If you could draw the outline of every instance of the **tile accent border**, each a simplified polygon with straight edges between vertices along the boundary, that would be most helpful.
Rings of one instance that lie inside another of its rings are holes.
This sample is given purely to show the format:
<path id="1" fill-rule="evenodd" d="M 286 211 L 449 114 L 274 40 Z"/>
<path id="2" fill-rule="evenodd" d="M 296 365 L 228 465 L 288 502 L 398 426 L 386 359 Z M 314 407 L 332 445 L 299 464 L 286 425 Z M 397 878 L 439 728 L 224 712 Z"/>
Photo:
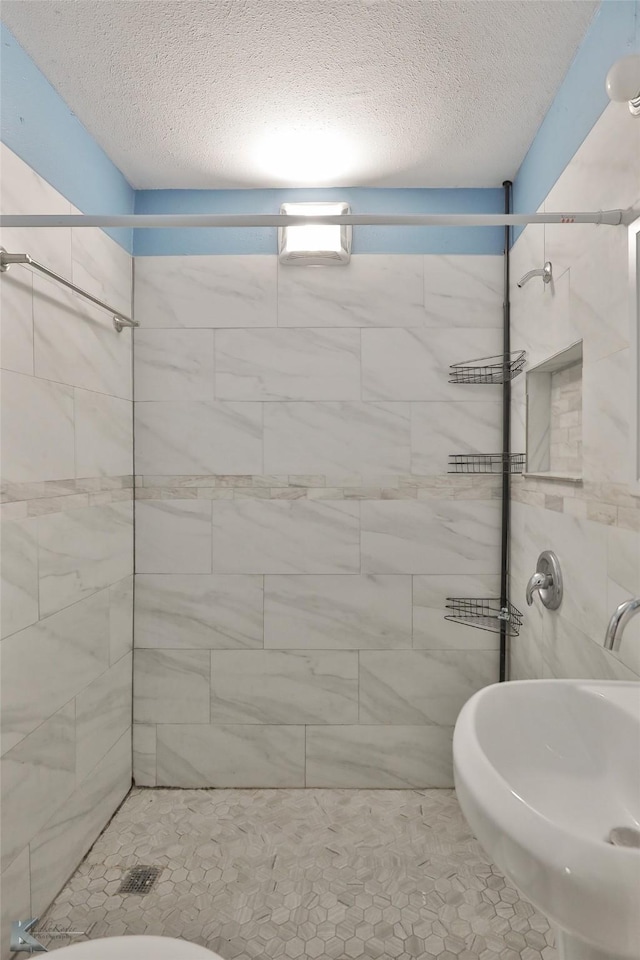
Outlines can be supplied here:
<path id="1" fill-rule="evenodd" d="M 494 500 L 500 498 L 500 478 L 496 476 L 422 475 L 402 474 L 371 478 L 359 476 L 303 475 L 231 475 L 209 474 L 158 476 L 150 475 L 67 479 L 34 483 L 3 483 L 0 489 L 0 520 L 12 520 L 61 512 L 65 510 L 129 500 L 215 499 L 402 500 Z M 630 494 L 627 485 L 587 482 L 575 483 L 530 477 L 512 477 L 512 497 L 514 501 L 556 512 L 562 512 L 595 522 L 640 532 L 640 497 Z"/>
<path id="2" fill-rule="evenodd" d="M 556 512 L 565 513 L 584 519 L 611 526 L 616 526 L 640 533 L 640 497 L 631 494 L 627 485 L 622 484 L 589 482 L 575 483 L 530 477 L 515 477 L 512 482 L 512 497 L 514 501 Z"/>
<path id="3" fill-rule="evenodd" d="M 355 475 L 345 476 L 313 475 L 226 475 L 211 474 L 198 476 L 179 475 L 169 476 L 144 475 L 135 477 L 135 500 L 202 499 L 206 500 L 233 499 L 384 500 L 496 500 L 502 495 L 499 476 L 420 475 L 402 474 L 372 478 Z"/>
<path id="4" fill-rule="evenodd" d="M 134 491 L 134 478 L 131 474 L 126 476 L 70 479 L 29 483 L 3 483 L 0 489 L 0 520 L 13 520 L 63 512 L 67 510 L 91 506 L 102 506 L 115 502 L 132 500 Z"/>

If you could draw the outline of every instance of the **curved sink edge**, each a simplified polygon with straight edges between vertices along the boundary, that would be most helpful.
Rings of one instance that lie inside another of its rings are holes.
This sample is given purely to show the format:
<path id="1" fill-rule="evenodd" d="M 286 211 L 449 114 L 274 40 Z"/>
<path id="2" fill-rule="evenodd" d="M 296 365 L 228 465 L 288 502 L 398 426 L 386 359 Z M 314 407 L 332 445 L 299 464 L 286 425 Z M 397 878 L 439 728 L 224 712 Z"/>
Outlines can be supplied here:
<path id="1" fill-rule="evenodd" d="M 635 960 L 640 956 L 640 918 L 629 909 L 636 882 L 640 885 L 640 851 L 613 847 L 602 840 L 567 831 L 518 796 L 488 757 L 479 742 L 474 721 L 478 704 L 494 690 L 504 688 L 505 684 L 494 684 L 477 692 L 462 708 L 454 734 L 454 772 L 459 801 L 464 814 L 486 851 L 516 886 L 557 925 L 578 937 L 609 950 L 613 947 L 610 937 L 614 938 L 616 951 Z M 595 691 L 608 687 L 640 688 L 636 681 L 549 680 L 509 681 L 508 687 L 534 685 L 583 687 Z M 600 915 L 606 915 L 607 942 L 600 940 L 600 923 L 590 926 L 589 913 L 584 907 L 584 896 L 597 900 Z M 544 861 L 536 853 L 541 844 L 551 857 Z M 612 701 L 607 702 L 628 716 L 629 712 Z M 561 916 L 555 907 L 560 900 L 565 910 Z M 496 813 L 495 795 L 501 810 Z"/>
<path id="2" fill-rule="evenodd" d="M 462 811 L 478 840 L 489 857 L 511 882 L 549 921 L 577 938 L 597 946 L 606 953 L 612 946 L 610 939 L 601 940 L 602 926 L 599 920 L 593 928 L 586 929 L 585 924 L 576 917 L 577 913 L 583 914 L 583 907 L 579 904 L 569 911 L 559 912 L 558 905 L 572 899 L 572 888 L 575 888 L 576 871 L 570 876 L 557 869 L 553 871 L 528 847 L 519 842 L 518 838 L 504 831 L 502 822 L 490 811 L 483 809 L 480 816 L 483 820 L 480 824 L 474 810 L 478 803 L 460 777 L 459 770 L 455 767 L 454 772 L 456 794 Z M 599 886 L 592 893 L 607 913 L 608 919 L 607 929 L 613 927 L 618 936 L 622 929 L 624 906 L 617 891 Z M 637 960 L 640 955 L 640 929 L 632 931 L 631 943 L 618 943 L 616 952 L 632 960 Z M 488 833 L 500 838 L 497 844 L 488 839 Z M 528 875 L 525 880 L 523 864 Z M 539 878 L 532 883 L 532 876 Z M 487 828 L 487 821 L 492 825 Z"/>
<path id="3" fill-rule="evenodd" d="M 484 771 L 496 787 L 502 788 L 511 800 L 515 800 L 517 809 L 527 811 L 535 820 L 552 832 L 558 834 L 559 839 L 569 838 L 581 846 L 591 847 L 591 853 L 596 856 L 603 851 L 605 856 L 637 855 L 637 850 L 633 848 L 616 847 L 607 843 L 604 837 L 598 838 L 589 836 L 559 825 L 550 817 L 535 807 L 513 789 L 504 775 L 496 767 L 483 748 L 477 735 L 475 726 L 469 718 L 469 714 L 475 714 L 478 704 L 487 696 L 489 691 L 504 689 L 508 687 L 537 685 L 554 686 L 559 685 L 578 688 L 606 686 L 638 688 L 639 709 L 637 718 L 626 709 L 613 701 L 607 699 L 607 704 L 615 711 L 619 711 L 626 718 L 637 719 L 640 727 L 640 681 L 581 681 L 558 679 L 510 681 L 503 683 L 495 683 L 481 689 L 471 696 L 461 709 L 454 731 L 453 744 L 454 758 L 464 726 L 468 721 L 468 735 L 474 747 L 473 759 L 482 758 Z"/>

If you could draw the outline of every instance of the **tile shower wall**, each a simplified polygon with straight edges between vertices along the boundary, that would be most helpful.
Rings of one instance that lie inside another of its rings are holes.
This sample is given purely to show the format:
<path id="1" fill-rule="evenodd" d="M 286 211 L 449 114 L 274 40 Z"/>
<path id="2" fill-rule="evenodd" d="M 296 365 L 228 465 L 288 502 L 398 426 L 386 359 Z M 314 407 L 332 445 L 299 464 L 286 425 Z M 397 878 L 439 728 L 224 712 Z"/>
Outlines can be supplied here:
<path id="1" fill-rule="evenodd" d="M 143 325 L 135 332 L 136 566 L 134 713 L 135 780 L 140 786 L 391 787 L 451 785 L 451 735 L 458 710 L 472 692 L 497 678 L 496 637 L 443 620 L 446 596 L 496 594 L 499 568 L 499 491 L 495 478 L 447 476 L 448 454 L 500 450 L 500 388 L 450 385 L 449 363 L 499 351 L 502 317 L 502 261 L 492 256 L 360 256 L 344 268 L 279 267 L 276 256 L 190 256 L 135 258 L 136 315 Z"/>
<path id="2" fill-rule="evenodd" d="M 9 944 L 9 920 L 40 915 L 65 882 L 131 786 L 132 563 L 133 559 L 131 334 L 114 332 L 109 316 L 28 269 L 17 266 L 2 276 L 2 527 L 1 657 L 2 669 L 2 958 Z M 2 244 L 12 252 L 26 252 L 128 313 L 131 305 L 131 257 L 98 229 L 3 229 Z M 4 213 L 71 213 L 70 203 L 3 145 L 2 150 L 2 209 Z"/>
<path id="3" fill-rule="evenodd" d="M 550 396 L 551 414 L 549 426 L 549 473 L 578 476 L 582 475 L 582 364 L 578 363 L 552 373 L 550 377 Z"/>
<path id="4" fill-rule="evenodd" d="M 588 226 L 531 225 L 522 234 L 513 248 L 512 276 L 515 281 L 528 270 L 551 259 L 555 281 L 547 288 L 535 279 L 520 290 L 512 288 L 512 341 L 514 349 L 527 349 L 529 364 L 533 366 L 578 340 L 583 340 L 581 484 L 522 478 L 515 480 L 512 514 L 511 601 L 528 612 L 520 637 L 512 642 L 511 674 L 514 679 L 548 677 L 640 678 L 640 618 L 628 624 L 619 653 L 610 653 L 601 646 L 609 616 L 621 601 L 640 594 L 640 497 L 631 495 L 629 484 L 632 469 L 629 430 L 631 407 L 631 370 L 627 235 L 626 229 Z M 624 105 L 612 104 L 605 111 L 546 198 L 543 208 L 549 211 L 640 207 L 640 125 L 632 121 Z M 522 607 L 526 580 L 534 572 L 537 555 L 545 548 L 557 552 L 564 575 L 565 598 L 558 612 L 547 611 L 535 600 L 533 608 Z M 514 380 L 514 450 L 524 450 L 525 377 Z M 571 450 L 569 435 L 563 448 L 557 444 L 556 455 L 566 456 L 572 472 L 580 465 L 577 450 Z"/>

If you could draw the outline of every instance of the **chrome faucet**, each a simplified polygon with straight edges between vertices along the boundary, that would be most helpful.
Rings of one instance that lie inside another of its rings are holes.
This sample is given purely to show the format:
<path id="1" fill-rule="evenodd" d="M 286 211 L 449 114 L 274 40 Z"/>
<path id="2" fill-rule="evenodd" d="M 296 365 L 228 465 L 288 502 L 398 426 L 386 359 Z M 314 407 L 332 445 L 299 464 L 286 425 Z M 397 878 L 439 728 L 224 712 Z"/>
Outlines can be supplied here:
<path id="1" fill-rule="evenodd" d="M 609 622 L 605 635 L 604 646 L 606 650 L 617 651 L 619 648 L 623 632 L 627 624 L 636 614 L 640 613 L 640 597 L 636 598 L 630 599 L 620 604 L 613 614 Z"/>

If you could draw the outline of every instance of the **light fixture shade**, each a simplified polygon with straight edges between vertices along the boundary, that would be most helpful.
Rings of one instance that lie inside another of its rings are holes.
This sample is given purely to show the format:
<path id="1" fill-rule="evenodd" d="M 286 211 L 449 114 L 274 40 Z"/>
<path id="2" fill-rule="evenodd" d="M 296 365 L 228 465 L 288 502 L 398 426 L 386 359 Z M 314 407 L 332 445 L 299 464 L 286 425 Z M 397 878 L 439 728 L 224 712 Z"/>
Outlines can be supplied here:
<path id="1" fill-rule="evenodd" d="M 343 265 L 349 263 L 351 253 L 352 227 L 343 225 L 320 225 L 283 226 L 278 230 L 279 245 L 279 259 L 281 263 L 315 265 Z M 281 205 L 280 213 L 288 215 L 345 215 L 351 212 L 348 202 L 333 202 L 285 203 Z"/>
<path id="2" fill-rule="evenodd" d="M 605 83 L 608 96 L 612 101 L 621 102 L 632 102 L 640 99 L 640 55 L 633 54 L 616 61 L 608 72 Z"/>

